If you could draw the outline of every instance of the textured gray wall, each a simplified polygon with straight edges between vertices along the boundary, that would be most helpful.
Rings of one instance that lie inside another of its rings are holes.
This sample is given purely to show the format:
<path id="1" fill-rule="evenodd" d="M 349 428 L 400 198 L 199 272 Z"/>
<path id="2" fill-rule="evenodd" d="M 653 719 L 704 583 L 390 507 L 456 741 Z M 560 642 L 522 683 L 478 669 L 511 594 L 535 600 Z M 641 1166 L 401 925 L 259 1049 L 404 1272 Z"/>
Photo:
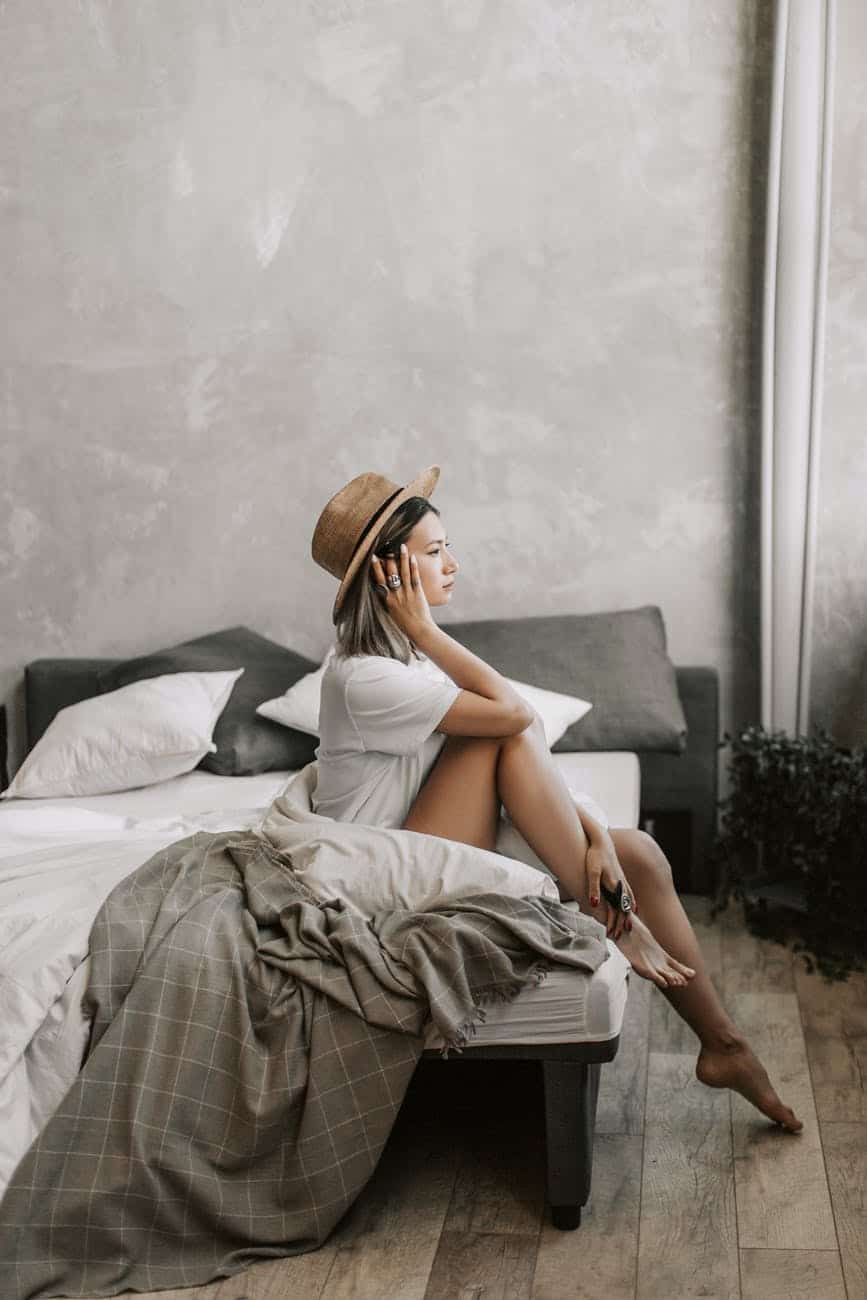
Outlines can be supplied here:
<path id="1" fill-rule="evenodd" d="M 825 394 L 817 543 L 815 620 L 813 644 L 812 722 L 827 728 L 845 744 L 867 744 L 867 80 L 867 9 L 862 0 L 838 0 L 838 21 L 826 342 Z"/>
<path id="2" fill-rule="evenodd" d="M 664 609 L 674 661 L 719 667 L 726 727 L 757 715 L 757 331 L 769 66 L 769 4 L 738 0 L 585 0 L 447 0 L 421 5 L 339 0 L 324 3 L 10 0 L 0 8 L 0 240 L 7 284 L 1 353 L 3 410 L 0 693 L 19 702 L 21 666 L 34 656 L 132 653 L 241 621 L 315 656 L 327 645 L 334 583 L 309 560 L 310 532 L 323 502 L 352 475 L 370 467 L 402 480 L 433 461 L 444 467 L 437 499 L 464 568 L 449 618 L 580 611 L 656 602 Z"/>

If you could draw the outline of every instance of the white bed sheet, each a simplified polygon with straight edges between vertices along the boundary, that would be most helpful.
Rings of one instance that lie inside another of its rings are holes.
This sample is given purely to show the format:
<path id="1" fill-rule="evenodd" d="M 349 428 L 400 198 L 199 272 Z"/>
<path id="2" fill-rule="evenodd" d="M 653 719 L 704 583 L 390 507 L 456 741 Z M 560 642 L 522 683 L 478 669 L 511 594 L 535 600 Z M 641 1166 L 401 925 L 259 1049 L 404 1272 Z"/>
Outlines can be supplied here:
<path id="1" fill-rule="evenodd" d="M 5 818 L 9 811 L 24 812 L 28 810 L 41 816 L 46 812 L 67 814 L 72 810 L 82 810 L 138 819 L 163 818 L 235 809 L 259 808 L 267 806 L 286 784 L 291 772 L 270 772 L 254 776 L 226 777 L 200 770 L 195 771 L 139 789 L 95 796 L 36 800 L 16 799 L 0 802 L 0 852 L 7 823 Z"/>
<path id="2" fill-rule="evenodd" d="M 0 1195 L 17 1163 L 68 1089 L 80 1064 L 89 1028 L 79 1007 L 87 976 L 87 938 L 96 913 L 113 886 L 163 847 L 198 830 L 253 829 L 292 774 L 286 771 L 233 779 L 198 771 L 144 789 L 88 798 L 0 802 Z M 542 985 L 524 990 L 512 1003 L 491 1005 L 472 1042 L 535 1043 L 610 1039 L 619 1032 L 626 996 L 628 963 L 611 944 L 611 958 L 591 977 L 555 968 Z M 585 792 L 600 804 L 614 827 L 638 824 L 639 768 L 635 754 L 595 753 L 554 755 L 570 787 Z M 431 1026 L 426 1046 L 440 1046 Z"/>

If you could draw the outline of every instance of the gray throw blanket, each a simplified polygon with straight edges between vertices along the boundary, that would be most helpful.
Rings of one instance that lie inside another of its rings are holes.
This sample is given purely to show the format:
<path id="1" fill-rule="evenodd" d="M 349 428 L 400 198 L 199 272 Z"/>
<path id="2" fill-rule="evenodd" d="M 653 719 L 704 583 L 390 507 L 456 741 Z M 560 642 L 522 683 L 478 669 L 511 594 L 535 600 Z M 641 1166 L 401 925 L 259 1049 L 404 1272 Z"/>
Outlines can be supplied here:
<path id="1" fill-rule="evenodd" d="M 321 901 L 294 875 L 289 858 L 252 831 L 195 835 L 160 852 L 114 889 L 98 915 L 91 937 L 92 966 L 86 1001 L 94 1022 L 86 1062 L 69 1093 L 17 1169 L 0 1207 L 0 1297 L 11 1300 L 184 1287 L 235 1274 L 257 1259 L 298 1254 L 319 1248 L 365 1185 L 377 1164 L 421 1052 L 426 1018 L 432 1016 L 448 1050 L 464 1047 L 491 999 L 512 999 L 527 982 L 541 982 L 552 961 L 593 972 L 608 955 L 602 926 L 549 899 L 481 894 L 430 912 L 391 910 L 368 918 L 339 900 Z"/>

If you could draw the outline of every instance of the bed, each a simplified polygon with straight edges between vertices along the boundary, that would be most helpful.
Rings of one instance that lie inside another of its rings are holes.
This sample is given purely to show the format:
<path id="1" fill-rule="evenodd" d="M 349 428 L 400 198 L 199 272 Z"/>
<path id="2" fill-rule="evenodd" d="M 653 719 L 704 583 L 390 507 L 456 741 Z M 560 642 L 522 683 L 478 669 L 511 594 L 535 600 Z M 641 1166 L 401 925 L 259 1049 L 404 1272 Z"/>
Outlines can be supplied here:
<path id="1" fill-rule="evenodd" d="M 107 795 L 59 800 L 12 800 L 0 805 L 0 1022 L 3 1026 L 3 1076 L 0 1085 L 0 1189 L 65 1092 L 80 1065 L 89 1032 L 79 1004 L 87 978 L 87 936 L 98 906 L 117 883 L 160 849 L 196 831 L 255 828 L 290 777 L 290 772 L 273 772 L 247 777 L 226 777 L 198 771 L 144 789 Z M 543 985 L 525 990 L 514 1002 L 491 1007 L 470 1048 L 474 1056 L 533 1055 L 543 1044 L 549 1049 L 546 1079 L 553 1088 L 562 1074 L 555 1066 L 576 1056 L 565 1044 L 583 1044 L 577 1064 L 581 1078 L 589 1065 L 588 1082 L 595 1079 L 599 1061 L 615 1055 L 625 1005 L 628 964 L 612 944 L 611 957 L 589 981 L 568 970 L 554 970 Z M 587 755 L 579 765 L 564 755 L 557 760 L 571 780 L 622 813 L 617 824 L 636 824 L 639 765 L 633 754 Z M 438 1055 L 442 1045 L 432 1025 L 425 1042 L 428 1055 Z M 570 1204 L 571 1188 L 555 1191 L 559 1204 Z M 582 1163 L 589 1183 L 589 1149 Z M 561 1134 L 567 1116 L 550 1130 Z"/>
<path id="2" fill-rule="evenodd" d="M 0 1192 L 16 1164 L 62 1098 L 80 1065 L 89 1030 L 79 1005 L 88 975 L 87 942 L 93 917 L 113 887 L 159 849 L 197 831 L 257 829 L 272 802 L 297 770 L 297 766 L 243 776 L 197 770 L 141 789 L 81 798 L 8 800 L 0 805 L 0 1015 L 4 1039 L 0 1052 Z M 492 1006 L 468 1048 L 448 1060 L 521 1058 L 538 1060 L 544 1073 L 547 1141 L 547 1193 L 553 1223 L 560 1228 L 576 1228 L 590 1191 L 594 1122 L 600 1067 L 616 1055 L 628 990 L 629 964 L 611 943 L 608 958 L 592 976 L 556 967 L 540 985 L 526 988 L 511 1002 Z M 624 749 L 553 753 L 569 787 L 593 798 L 606 811 L 610 825 L 637 826 L 640 818 L 642 773 L 649 756 Z M 27 669 L 28 745 L 34 744 L 58 709 L 88 695 L 96 661 L 39 661 Z M 534 865 L 541 865 L 513 828 L 503 821 L 497 851 Z M 438 1055 L 442 1046 L 431 1023 L 425 1036 L 425 1055 Z"/>

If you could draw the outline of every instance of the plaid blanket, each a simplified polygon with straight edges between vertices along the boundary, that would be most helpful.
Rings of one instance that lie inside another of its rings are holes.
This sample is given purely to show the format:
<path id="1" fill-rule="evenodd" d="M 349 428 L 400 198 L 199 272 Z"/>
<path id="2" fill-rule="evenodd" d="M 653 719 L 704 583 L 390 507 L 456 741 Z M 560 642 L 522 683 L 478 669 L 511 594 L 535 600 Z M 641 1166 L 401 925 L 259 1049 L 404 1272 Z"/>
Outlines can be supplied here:
<path id="1" fill-rule="evenodd" d="M 601 925 L 554 901 L 483 894 L 432 912 L 388 911 L 369 919 L 337 900 L 318 901 L 296 877 L 287 858 L 253 832 L 197 834 L 160 852 L 114 889 L 97 917 L 91 937 L 92 969 L 86 1000 L 93 1024 L 87 1059 L 71 1090 L 15 1172 L 0 1209 L 0 1295 L 9 1300 L 184 1287 L 235 1274 L 255 1259 L 299 1254 L 319 1247 L 368 1181 L 380 1156 L 421 1052 L 426 1018 L 432 1015 L 449 1051 L 465 1046 L 490 999 L 512 999 L 528 981 L 541 981 L 553 960 L 591 972 L 608 956 Z"/>

